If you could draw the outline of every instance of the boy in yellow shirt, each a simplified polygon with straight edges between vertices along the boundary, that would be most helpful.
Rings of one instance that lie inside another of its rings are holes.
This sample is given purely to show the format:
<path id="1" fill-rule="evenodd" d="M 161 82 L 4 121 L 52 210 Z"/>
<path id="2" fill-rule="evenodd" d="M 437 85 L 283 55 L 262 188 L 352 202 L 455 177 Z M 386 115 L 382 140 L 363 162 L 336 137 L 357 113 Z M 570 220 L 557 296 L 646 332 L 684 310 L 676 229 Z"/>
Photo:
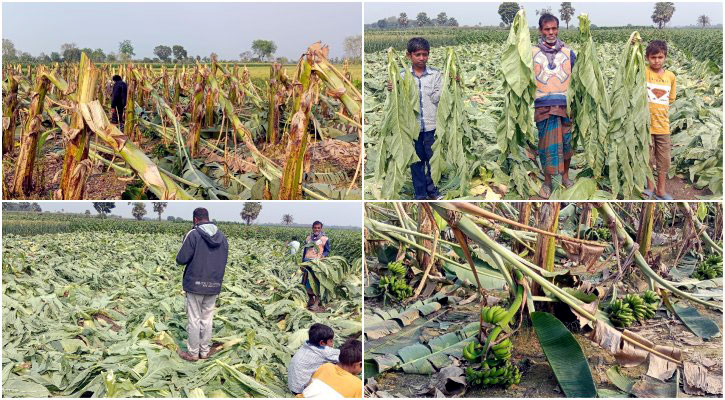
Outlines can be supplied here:
<path id="1" fill-rule="evenodd" d="M 647 92 L 650 115 L 650 130 L 652 142 L 650 148 L 650 163 L 657 172 L 656 191 L 654 182 L 648 180 L 648 188 L 642 192 L 648 198 L 654 197 L 659 200 L 673 200 L 672 196 L 666 192 L 665 185 L 668 170 L 671 164 L 671 146 L 669 115 L 669 107 L 676 99 L 676 81 L 674 73 L 663 69 L 667 54 L 667 47 L 666 42 L 659 40 L 653 40 L 648 45 L 645 52 L 649 66 L 646 71 Z"/>
<path id="2" fill-rule="evenodd" d="M 312 377 L 309 383 L 302 393 L 302 397 L 307 398 L 323 398 L 327 399 L 344 398 L 362 398 L 362 380 L 356 376 L 362 372 L 362 343 L 358 340 L 350 339 L 340 347 L 339 364 L 326 363 L 319 367 Z"/>

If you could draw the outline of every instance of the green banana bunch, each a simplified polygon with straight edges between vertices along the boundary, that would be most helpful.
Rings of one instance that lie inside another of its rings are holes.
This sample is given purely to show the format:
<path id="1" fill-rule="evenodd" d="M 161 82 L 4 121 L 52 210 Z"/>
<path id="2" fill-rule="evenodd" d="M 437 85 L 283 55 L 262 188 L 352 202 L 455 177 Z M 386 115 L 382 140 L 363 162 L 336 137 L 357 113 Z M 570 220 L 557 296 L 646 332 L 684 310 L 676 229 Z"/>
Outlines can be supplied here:
<path id="1" fill-rule="evenodd" d="M 519 369 L 514 365 L 509 362 L 507 362 L 500 366 L 488 367 L 488 364 L 483 364 L 483 369 L 478 370 L 471 367 L 466 367 L 466 378 L 469 385 L 473 386 L 477 386 L 481 385 L 485 387 L 488 386 L 501 385 L 507 388 L 520 382 L 521 375 Z"/>
<path id="2" fill-rule="evenodd" d="M 484 322 L 495 325 L 502 321 L 507 313 L 507 310 L 502 307 L 498 306 L 494 306 L 492 307 L 485 307 L 481 309 L 481 318 Z"/>
<path id="3" fill-rule="evenodd" d="M 385 275 L 380 278 L 379 284 L 379 288 L 395 296 L 398 300 L 402 300 L 412 295 L 413 291 L 412 287 L 407 284 L 404 278 L 401 278 L 394 275 Z"/>
<path id="4" fill-rule="evenodd" d="M 716 254 L 712 254 L 701 262 L 693 274 L 692 277 L 702 280 L 707 279 L 711 279 L 723 276 L 722 265 L 723 261 L 721 256 Z"/>
<path id="5" fill-rule="evenodd" d="M 494 355 L 496 360 L 506 360 L 510 359 L 513 346 L 510 340 L 508 338 L 495 345 L 491 346 L 491 350 Z"/>
<path id="6" fill-rule="evenodd" d="M 649 312 L 649 308 L 643 299 L 639 296 L 635 294 L 627 294 L 623 299 L 624 302 L 628 304 L 631 310 L 633 315 L 637 321 L 642 321 L 646 319 L 651 318 L 651 316 L 648 316 Z"/>
<path id="7" fill-rule="evenodd" d="M 463 350 L 463 355 L 466 360 L 470 362 L 477 362 L 481 357 L 483 352 L 482 350 L 482 346 L 478 343 L 471 341 Z"/>
<path id="8" fill-rule="evenodd" d="M 658 294 L 654 291 L 650 290 L 647 290 L 643 293 L 642 298 L 646 304 L 647 308 L 647 318 L 653 318 L 659 306 L 661 300 Z"/>
<path id="9" fill-rule="evenodd" d="M 395 261 L 397 262 L 392 262 L 387 265 L 388 271 L 394 275 L 395 276 L 403 278 L 407 273 L 407 267 L 400 262 Z"/>
<path id="10" fill-rule="evenodd" d="M 631 309 L 628 303 L 626 303 L 620 299 L 612 301 L 608 306 L 609 318 L 612 323 L 616 326 L 621 327 L 627 327 L 631 325 L 635 320 Z"/>

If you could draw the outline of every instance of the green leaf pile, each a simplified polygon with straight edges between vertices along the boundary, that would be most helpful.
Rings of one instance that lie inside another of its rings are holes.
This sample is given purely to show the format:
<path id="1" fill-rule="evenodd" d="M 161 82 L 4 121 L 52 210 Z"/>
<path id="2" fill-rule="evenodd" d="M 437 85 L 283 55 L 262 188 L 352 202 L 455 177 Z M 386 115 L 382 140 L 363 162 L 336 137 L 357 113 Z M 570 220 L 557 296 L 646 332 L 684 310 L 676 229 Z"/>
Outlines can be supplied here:
<path id="1" fill-rule="evenodd" d="M 467 167 L 467 161 L 463 146 L 464 133 L 469 130 L 464 108 L 464 92 L 461 71 L 456 54 L 453 48 L 448 48 L 445 66 L 443 74 L 441 94 L 437 108 L 436 121 L 436 138 L 432 147 L 433 151 L 433 156 L 430 162 L 433 182 L 438 185 L 442 174 L 449 173 L 461 177 L 460 183 L 461 195 L 465 194 L 468 183 L 467 176 L 471 174 Z M 456 77 L 460 77 L 461 81 L 457 81 Z"/>
<path id="2" fill-rule="evenodd" d="M 536 142 L 537 136 L 534 124 L 534 104 L 536 88 L 530 38 L 525 11 L 523 9 L 518 11 L 511 26 L 500 60 L 500 76 L 503 82 L 504 106 L 497 127 L 498 144 L 501 151 L 500 162 L 507 157 L 509 152 L 517 152 L 519 148 Z"/>
<path id="3" fill-rule="evenodd" d="M 649 151 L 651 139 L 649 130 L 650 122 L 649 108 L 647 103 L 646 82 L 645 72 L 647 67 L 645 60 L 643 43 L 639 33 L 634 31 L 625 46 L 613 83 L 611 111 L 607 142 L 609 143 L 608 159 L 609 175 L 612 195 L 613 199 L 620 195 L 627 200 L 635 197 L 635 190 L 640 191 L 645 187 L 648 178 L 652 180 L 652 173 L 649 163 Z"/>
<path id="4" fill-rule="evenodd" d="M 572 121 L 573 143 L 574 149 L 581 138 L 587 163 L 592 170 L 594 178 L 599 179 L 602 174 L 607 154 L 608 117 L 610 110 L 610 105 L 606 90 L 604 78 L 590 29 L 590 22 L 587 14 L 580 14 L 579 19 L 579 29 L 582 43 L 576 58 L 567 95 L 567 105 Z"/>
<path id="5" fill-rule="evenodd" d="M 313 322 L 325 323 L 334 329 L 337 341 L 361 331 L 361 287 L 359 267 L 350 267 L 340 256 L 330 259 L 321 277 L 347 282 L 326 305 L 329 312 L 316 314 L 305 309 L 307 297 L 301 284 L 297 256 L 288 255 L 284 242 L 272 239 L 245 239 L 229 235 L 230 254 L 222 290 L 217 300 L 212 340 L 218 352 L 208 359 L 193 363 L 184 361 L 176 354 L 177 348 L 185 348 L 186 317 L 181 283 L 184 266 L 177 266 L 174 259 L 181 242 L 181 235 L 162 233 L 87 232 L 78 231 L 31 236 L 4 235 L 2 274 L 3 306 L 2 395 L 12 397 L 289 397 L 286 387 L 287 364 L 296 350 L 307 338 L 307 330 Z"/>
<path id="6" fill-rule="evenodd" d="M 414 140 L 417 140 L 420 129 L 418 117 L 420 110 L 418 90 L 406 63 L 402 62 L 393 49 L 389 49 L 387 55 L 387 78 L 392 84 L 392 89 L 389 93 L 384 108 L 384 115 L 380 129 L 380 139 L 376 147 L 378 155 L 375 176 L 381 186 L 383 198 L 398 198 L 400 190 L 406 177 L 410 175 L 409 165 L 418 160 L 414 146 Z M 403 65 L 403 72 L 401 77 L 400 65 Z"/>

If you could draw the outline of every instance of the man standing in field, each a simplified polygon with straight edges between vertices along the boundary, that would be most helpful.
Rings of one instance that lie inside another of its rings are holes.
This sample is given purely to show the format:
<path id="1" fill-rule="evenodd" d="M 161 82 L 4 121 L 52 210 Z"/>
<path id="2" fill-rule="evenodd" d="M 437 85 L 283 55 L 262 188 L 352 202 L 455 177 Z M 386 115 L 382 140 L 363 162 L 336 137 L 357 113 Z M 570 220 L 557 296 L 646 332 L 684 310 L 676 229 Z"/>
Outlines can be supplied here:
<path id="1" fill-rule="evenodd" d="M 127 99 L 127 86 L 126 84 L 119 75 L 114 75 L 113 78 L 114 83 L 112 91 L 111 102 L 112 114 L 111 123 L 115 124 L 119 124 L 119 129 L 124 130 L 125 115 L 124 115 Z"/>
<path id="2" fill-rule="evenodd" d="M 312 234 L 308 235 L 306 239 L 306 243 L 303 249 L 302 256 L 302 261 L 305 262 L 315 259 L 320 259 L 328 256 L 330 251 L 330 243 L 328 238 L 323 231 L 323 224 L 319 221 L 315 221 L 312 226 Z M 302 283 L 305 287 L 309 298 L 307 305 L 308 309 L 315 312 L 323 312 L 324 308 L 320 305 L 320 301 L 319 297 L 315 295 L 309 278 L 309 274 L 315 274 L 310 267 L 302 267 L 303 274 Z"/>
<path id="3" fill-rule="evenodd" d="M 188 337 L 188 351 L 178 353 L 182 358 L 188 361 L 195 361 L 208 358 L 210 354 L 210 346 L 212 334 L 212 322 L 216 298 L 220 292 L 228 255 L 228 243 L 224 234 L 209 219 L 208 211 L 204 208 L 196 208 L 193 212 L 193 220 L 194 228 L 187 233 L 184 237 L 182 246 L 177 255 L 176 263 L 186 265 L 183 277 L 183 289 L 186 293 L 186 309 L 188 321 L 187 329 Z"/>
<path id="4" fill-rule="evenodd" d="M 532 47 L 533 62 L 537 88 L 535 98 L 535 120 L 538 131 L 538 154 L 545 179 L 539 194 L 541 198 L 548 199 L 553 190 L 552 183 L 552 176 L 561 174 L 561 182 L 565 187 L 569 187 L 573 184 L 569 178 L 569 169 L 573 153 L 572 144 L 571 121 L 567 113 L 567 100 L 566 95 L 571 79 L 571 74 L 576 58 L 574 51 L 558 38 L 559 19 L 553 15 L 544 13 L 539 20 L 539 28 L 540 38 L 538 44 Z"/>

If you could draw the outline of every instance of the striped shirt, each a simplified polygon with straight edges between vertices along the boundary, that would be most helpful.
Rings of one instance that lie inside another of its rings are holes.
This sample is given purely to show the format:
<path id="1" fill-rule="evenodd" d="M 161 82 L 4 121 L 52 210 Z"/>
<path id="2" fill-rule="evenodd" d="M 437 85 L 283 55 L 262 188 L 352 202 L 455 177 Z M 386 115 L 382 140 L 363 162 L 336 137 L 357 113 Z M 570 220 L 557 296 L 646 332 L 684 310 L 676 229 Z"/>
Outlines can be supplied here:
<path id="1" fill-rule="evenodd" d="M 296 393 L 302 393 L 305 387 L 309 383 L 312 376 L 319 367 L 327 362 L 337 363 L 339 358 L 340 350 L 325 346 L 318 346 L 312 345 L 308 342 L 304 342 L 306 343 L 296 352 L 291 361 L 288 368 L 288 387 L 291 392 Z"/>
<path id="2" fill-rule="evenodd" d="M 436 117 L 437 109 L 440 98 L 442 87 L 442 73 L 437 69 L 427 66 L 422 75 L 418 77 L 411 66 L 410 71 L 414 79 L 420 93 L 419 100 L 420 111 L 419 120 L 421 132 L 435 130 L 436 126 Z M 405 73 L 401 72 L 401 77 Z"/>
<path id="3" fill-rule="evenodd" d="M 362 383 L 361 379 L 346 371 L 338 365 L 327 363 L 321 366 L 313 375 L 310 384 L 304 389 L 303 398 L 324 398 L 328 399 L 339 398 L 362 398 Z"/>

